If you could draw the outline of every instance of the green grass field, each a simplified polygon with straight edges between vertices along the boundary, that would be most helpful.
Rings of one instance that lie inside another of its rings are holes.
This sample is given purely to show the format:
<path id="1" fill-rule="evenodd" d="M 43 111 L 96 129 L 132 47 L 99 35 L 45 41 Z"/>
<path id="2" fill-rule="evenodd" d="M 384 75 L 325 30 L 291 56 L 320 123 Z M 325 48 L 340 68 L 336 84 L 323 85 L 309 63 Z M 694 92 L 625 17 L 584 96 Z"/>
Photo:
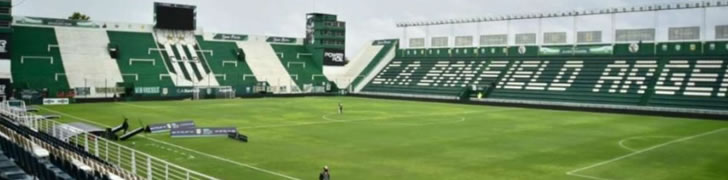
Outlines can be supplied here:
<path id="1" fill-rule="evenodd" d="M 434 180 L 451 179 L 702 179 L 728 179 L 728 121 L 724 121 L 616 114 L 501 107 L 344 97 L 304 97 L 219 100 L 105 103 L 78 104 L 62 106 L 44 106 L 41 112 L 63 115 L 62 121 L 92 121 L 108 126 L 117 126 L 125 115 L 132 120 L 132 128 L 139 127 L 138 118 L 146 124 L 194 119 L 198 126 L 237 126 L 240 132 L 250 137 L 250 143 L 242 143 L 223 137 L 201 138 L 170 138 L 168 133 L 135 136 L 124 144 L 183 166 L 223 179 L 286 179 L 278 174 L 300 179 L 316 179 L 322 166 L 327 165 L 331 168 L 332 178 L 349 180 L 400 179 Z M 345 114 L 337 115 L 336 109 L 339 102 L 345 105 Z"/>

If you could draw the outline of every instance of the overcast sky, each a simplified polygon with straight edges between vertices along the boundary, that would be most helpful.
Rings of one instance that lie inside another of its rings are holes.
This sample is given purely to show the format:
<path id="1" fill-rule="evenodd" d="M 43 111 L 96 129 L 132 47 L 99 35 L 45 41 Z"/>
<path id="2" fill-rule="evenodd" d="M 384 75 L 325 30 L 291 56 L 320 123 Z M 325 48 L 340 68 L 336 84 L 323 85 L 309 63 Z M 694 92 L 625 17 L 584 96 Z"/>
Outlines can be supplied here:
<path id="1" fill-rule="evenodd" d="M 215 32 L 282 36 L 303 37 L 305 32 L 305 14 L 311 12 L 333 13 L 339 15 L 339 19 L 347 22 L 347 56 L 352 57 L 366 41 L 377 39 L 398 38 L 402 36 L 402 30 L 395 27 L 395 22 L 478 17 L 576 10 L 583 10 L 680 2 L 702 2 L 697 0 L 568 0 L 374 0 L 210 0 L 163 0 L 163 2 L 197 5 L 197 25 L 207 32 Z M 13 15 L 65 18 L 75 11 L 89 15 L 93 20 L 119 22 L 146 23 L 151 24 L 153 20 L 153 0 L 14 0 Z M 696 12 L 675 13 L 675 16 L 687 16 L 700 15 Z M 670 15 L 665 15 L 664 24 L 668 24 L 673 21 Z M 691 17 L 682 21 L 695 21 Z M 645 24 L 637 21 L 628 24 Z M 627 20 L 633 17 L 622 17 Z M 644 15 L 634 15 L 640 17 Z"/>

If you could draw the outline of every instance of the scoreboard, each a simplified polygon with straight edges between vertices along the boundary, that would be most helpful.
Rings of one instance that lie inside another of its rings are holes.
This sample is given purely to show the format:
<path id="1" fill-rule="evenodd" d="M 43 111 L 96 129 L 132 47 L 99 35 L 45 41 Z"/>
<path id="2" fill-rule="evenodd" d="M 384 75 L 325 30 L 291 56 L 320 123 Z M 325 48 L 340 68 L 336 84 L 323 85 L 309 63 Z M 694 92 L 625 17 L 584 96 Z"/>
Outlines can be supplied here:
<path id="1" fill-rule="evenodd" d="M 162 29 L 189 30 L 196 30 L 196 7 L 191 5 L 187 5 L 155 2 L 154 13 L 155 11 L 155 28 Z"/>

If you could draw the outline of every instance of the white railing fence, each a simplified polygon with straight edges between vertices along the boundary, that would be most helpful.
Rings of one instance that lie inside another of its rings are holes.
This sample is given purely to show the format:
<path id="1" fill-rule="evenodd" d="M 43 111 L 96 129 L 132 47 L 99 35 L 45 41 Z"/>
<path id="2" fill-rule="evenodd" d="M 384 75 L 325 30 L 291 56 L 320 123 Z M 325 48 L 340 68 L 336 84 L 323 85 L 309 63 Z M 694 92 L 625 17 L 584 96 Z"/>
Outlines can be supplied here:
<path id="1" fill-rule="evenodd" d="M 19 108 L 13 107 L 4 102 L 0 104 L 0 113 L 13 121 L 36 131 L 44 132 L 63 141 L 83 147 L 85 151 L 113 165 L 126 171 L 149 180 L 161 179 L 168 180 L 215 180 L 218 179 L 193 170 L 188 169 L 153 156 L 117 143 L 113 141 L 88 133 L 76 128 L 51 119 L 47 119 L 42 116 L 27 112 L 24 108 Z"/>

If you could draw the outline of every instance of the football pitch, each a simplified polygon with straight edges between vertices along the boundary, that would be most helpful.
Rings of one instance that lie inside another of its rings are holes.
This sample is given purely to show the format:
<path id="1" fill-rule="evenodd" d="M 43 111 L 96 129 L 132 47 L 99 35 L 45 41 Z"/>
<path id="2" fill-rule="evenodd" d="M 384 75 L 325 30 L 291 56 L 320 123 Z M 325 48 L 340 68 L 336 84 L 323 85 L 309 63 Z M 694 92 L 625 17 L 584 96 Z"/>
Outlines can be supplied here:
<path id="1" fill-rule="evenodd" d="M 120 124 L 124 116 L 128 117 L 132 128 L 147 124 L 187 120 L 194 120 L 198 127 L 236 126 L 242 134 L 249 136 L 250 143 L 243 143 L 223 137 L 172 138 L 166 133 L 138 135 L 121 143 L 191 169 L 222 179 L 316 179 L 322 167 L 328 164 L 333 179 L 359 180 L 394 179 L 438 180 L 445 179 L 704 179 L 728 179 L 728 121 L 706 120 L 682 118 L 521 108 L 346 97 L 301 97 L 187 101 L 160 101 L 75 104 L 62 106 L 42 106 L 41 113 L 61 114 L 63 122 L 85 122 L 110 127 Z M 337 114 L 337 103 L 343 103 L 345 113 Z"/>

